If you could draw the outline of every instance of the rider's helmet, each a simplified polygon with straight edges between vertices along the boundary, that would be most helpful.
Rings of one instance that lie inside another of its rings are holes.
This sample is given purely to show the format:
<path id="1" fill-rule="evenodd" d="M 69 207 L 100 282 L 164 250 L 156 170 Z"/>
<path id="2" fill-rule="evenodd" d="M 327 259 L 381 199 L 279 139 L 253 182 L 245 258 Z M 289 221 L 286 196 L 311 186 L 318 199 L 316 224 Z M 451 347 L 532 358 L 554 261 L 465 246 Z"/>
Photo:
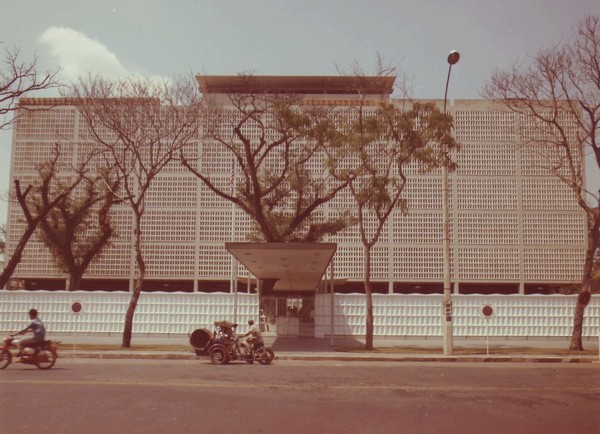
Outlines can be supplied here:
<path id="1" fill-rule="evenodd" d="M 251 319 L 248 320 L 248 325 L 250 326 L 254 325 L 254 321 Z"/>

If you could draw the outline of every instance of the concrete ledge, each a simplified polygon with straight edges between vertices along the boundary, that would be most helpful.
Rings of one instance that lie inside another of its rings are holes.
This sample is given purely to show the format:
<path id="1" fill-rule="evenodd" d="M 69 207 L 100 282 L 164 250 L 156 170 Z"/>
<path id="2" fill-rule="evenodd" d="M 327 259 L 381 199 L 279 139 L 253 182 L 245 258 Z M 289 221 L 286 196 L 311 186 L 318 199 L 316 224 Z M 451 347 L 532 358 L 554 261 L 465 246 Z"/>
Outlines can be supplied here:
<path id="1" fill-rule="evenodd" d="M 275 360 L 308 361 L 371 362 L 451 362 L 462 363 L 466 362 L 475 363 L 600 363 L 595 357 L 564 356 L 530 356 L 524 355 L 502 356 L 466 356 L 396 355 L 337 353 L 317 353 L 311 354 L 293 353 L 276 354 Z M 72 359 L 124 359 L 167 360 L 190 360 L 209 361 L 208 357 L 199 357 L 192 353 L 179 352 L 141 351 L 96 351 L 92 352 L 80 351 L 63 351 L 59 353 L 59 358 Z"/>

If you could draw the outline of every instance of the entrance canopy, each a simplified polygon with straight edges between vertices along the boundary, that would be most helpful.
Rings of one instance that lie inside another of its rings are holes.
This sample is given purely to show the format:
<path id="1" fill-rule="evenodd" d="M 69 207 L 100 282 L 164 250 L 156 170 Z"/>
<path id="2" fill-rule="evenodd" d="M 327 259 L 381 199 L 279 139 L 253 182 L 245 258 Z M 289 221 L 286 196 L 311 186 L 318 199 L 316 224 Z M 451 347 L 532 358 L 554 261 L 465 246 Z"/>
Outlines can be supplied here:
<path id="1" fill-rule="evenodd" d="M 282 291 L 298 291 L 313 292 L 318 285 L 337 249 L 337 243 L 239 243 L 231 242 L 225 244 L 226 249 L 238 260 L 255 276 L 261 280 L 274 282 L 273 292 Z"/>

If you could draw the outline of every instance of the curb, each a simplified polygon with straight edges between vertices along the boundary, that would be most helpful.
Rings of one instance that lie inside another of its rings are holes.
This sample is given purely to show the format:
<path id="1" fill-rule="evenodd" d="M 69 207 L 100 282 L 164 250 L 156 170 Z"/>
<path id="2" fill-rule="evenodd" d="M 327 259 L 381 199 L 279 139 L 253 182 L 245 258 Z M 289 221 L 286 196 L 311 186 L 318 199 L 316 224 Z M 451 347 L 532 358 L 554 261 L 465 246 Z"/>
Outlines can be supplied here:
<path id="1" fill-rule="evenodd" d="M 544 357 L 534 356 L 409 356 L 380 356 L 368 355 L 362 356 L 352 355 L 286 354 L 275 355 L 275 360 L 288 361 L 328 361 L 351 362 L 448 362 L 463 363 L 467 362 L 476 363 L 568 363 L 572 364 L 583 363 L 600 363 L 595 357 L 563 356 L 548 356 Z M 186 353 L 136 352 L 92 352 L 64 351 L 59 354 L 59 358 L 72 359 L 122 359 L 165 360 L 208 360 L 208 358 Z"/>
<path id="2" fill-rule="evenodd" d="M 536 357 L 513 357 L 509 356 L 505 357 L 454 357 L 450 356 L 430 357 L 423 356 L 401 357 L 357 357 L 353 356 L 345 357 L 307 356 L 298 355 L 300 356 L 286 356 L 276 357 L 276 360 L 325 361 L 346 361 L 350 362 L 354 361 L 365 362 L 429 362 L 433 363 L 437 362 L 472 363 L 599 363 L 592 359 L 549 357 L 542 358 Z"/>

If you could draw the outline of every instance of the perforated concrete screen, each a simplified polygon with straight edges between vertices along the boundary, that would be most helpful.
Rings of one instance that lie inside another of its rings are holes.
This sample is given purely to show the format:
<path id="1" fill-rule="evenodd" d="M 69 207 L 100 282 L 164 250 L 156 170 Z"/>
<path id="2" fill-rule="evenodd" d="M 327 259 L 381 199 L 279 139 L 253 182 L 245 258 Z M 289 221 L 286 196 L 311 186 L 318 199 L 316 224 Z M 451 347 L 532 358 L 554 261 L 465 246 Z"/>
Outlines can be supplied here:
<path id="1" fill-rule="evenodd" d="M 527 137 L 537 133 L 529 120 L 506 111 L 499 105 L 477 100 L 457 100 L 448 106 L 455 119 L 455 136 L 463 147 L 451 156 L 457 163 L 457 170 L 450 174 L 451 270 L 455 294 L 466 284 L 495 284 L 511 284 L 522 293 L 525 285 L 542 286 L 546 284 L 574 283 L 580 278 L 586 240 L 585 219 L 568 187 L 550 173 L 547 167 L 561 158 L 553 148 L 527 144 Z M 148 266 L 148 280 L 191 291 L 204 290 L 203 282 L 222 282 L 222 287 L 228 289 L 234 263 L 224 243 L 245 241 L 254 226 L 248 216 L 211 191 L 178 162 L 172 162 L 158 177 L 148 193 L 143 228 L 143 244 Z M 408 213 L 394 212 L 387 222 L 380 240 L 373 250 L 372 278 L 392 293 L 399 283 L 416 292 L 428 285 L 442 285 L 443 246 L 441 170 L 423 174 L 413 166 L 408 169 L 409 179 L 403 196 L 408 202 Z M 52 100 L 53 109 L 27 112 L 15 123 L 10 180 L 19 179 L 23 183 L 36 182 L 35 164 L 49 158 L 55 143 L 60 141 L 63 151 L 60 168 L 66 176 L 70 166 L 83 159 L 95 147 L 76 108 L 67 100 Z M 85 278 L 130 282 L 136 274 L 131 242 L 133 217 L 127 206 L 119 205 L 112 212 L 118 235 L 109 248 L 91 264 Z M 221 188 L 228 188 L 236 179 L 237 166 L 233 165 L 231 157 L 216 141 L 196 139 L 185 147 L 190 162 L 197 158 L 198 171 L 211 171 Z M 353 283 L 363 279 L 363 252 L 357 228 L 350 228 L 324 241 L 339 244 L 333 262 L 336 278 L 346 278 Z M 47 249 L 33 236 L 13 277 L 18 280 L 65 279 L 55 266 Z M 24 228 L 20 207 L 14 199 L 9 203 L 8 236 L 8 256 L 13 251 Z M 353 202 L 347 191 L 341 191 L 335 199 L 318 209 L 321 216 L 337 215 L 352 208 Z M 305 100 L 311 104 L 343 104 L 336 108 L 340 117 L 352 116 L 344 96 L 322 94 Z M 236 112 L 227 106 L 222 113 L 220 129 L 228 131 Z M 323 171 L 314 161 L 308 168 L 316 174 Z M 249 276 L 247 269 L 240 265 L 238 275 Z M 275 157 L 269 164 L 278 165 L 280 161 Z"/>

